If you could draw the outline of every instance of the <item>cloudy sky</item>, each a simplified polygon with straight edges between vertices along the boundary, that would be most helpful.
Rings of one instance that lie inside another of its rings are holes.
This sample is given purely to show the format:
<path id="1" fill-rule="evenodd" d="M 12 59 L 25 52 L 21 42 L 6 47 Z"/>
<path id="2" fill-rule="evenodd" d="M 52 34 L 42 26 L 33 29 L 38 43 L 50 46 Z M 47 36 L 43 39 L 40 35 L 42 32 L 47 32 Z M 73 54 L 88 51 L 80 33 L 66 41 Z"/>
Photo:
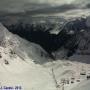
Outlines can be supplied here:
<path id="1" fill-rule="evenodd" d="M 70 7 L 70 4 L 80 3 L 85 4 L 86 2 L 90 2 L 90 0 L 0 0 L 0 11 L 13 12 L 13 13 L 20 12 L 30 11 L 31 9 L 31 11 L 34 10 L 38 10 L 39 12 L 39 8 L 40 9 L 44 10 L 45 7 L 47 9 L 48 7 L 50 11 L 51 10 L 52 12 L 51 7 L 54 7 L 53 11 L 54 9 L 54 12 L 56 8 L 56 11 L 59 11 L 60 7 L 63 11 L 63 8 L 65 11 L 64 7 L 67 8 L 68 10 L 68 6 L 70 10 L 72 8 L 73 9 L 75 8 L 71 5 Z M 63 7 L 61 7 L 62 5 Z"/>

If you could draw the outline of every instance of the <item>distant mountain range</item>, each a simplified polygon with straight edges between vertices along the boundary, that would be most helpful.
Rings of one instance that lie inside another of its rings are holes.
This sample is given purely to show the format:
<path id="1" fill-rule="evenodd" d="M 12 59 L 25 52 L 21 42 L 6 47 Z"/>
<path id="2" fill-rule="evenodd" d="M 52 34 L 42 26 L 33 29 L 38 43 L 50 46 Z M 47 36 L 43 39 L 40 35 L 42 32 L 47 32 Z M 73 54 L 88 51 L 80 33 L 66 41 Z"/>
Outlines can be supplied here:
<path id="1" fill-rule="evenodd" d="M 70 20 L 66 20 L 66 24 L 64 25 L 65 24 L 60 25 L 60 23 L 58 20 L 59 24 L 56 24 L 56 22 L 52 23 L 53 22 L 49 23 L 47 21 L 44 23 L 39 23 L 39 22 L 35 24 L 31 23 L 32 24 L 28 23 L 22 23 L 12 24 L 8 26 L 9 25 L 5 25 L 8 29 L 11 32 L 15 34 L 17 34 L 23 38 L 31 42 L 33 42 L 37 44 L 38 44 L 44 48 L 53 59 L 57 58 L 58 56 L 57 54 L 54 56 L 55 55 L 51 53 L 57 53 L 58 49 L 59 50 L 63 48 L 64 49 L 66 53 L 63 55 L 61 56 L 67 58 L 68 58 L 72 56 L 77 52 L 77 54 L 87 54 L 85 55 L 89 54 L 90 37 L 89 36 L 90 31 L 89 30 L 90 27 L 87 24 L 87 22 L 89 18 L 85 18 L 81 17 L 82 18 L 78 17 L 80 18 L 75 18 L 74 20 L 74 18 Z M 52 30 L 55 31 L 57 29 L 59 31 L 58 34 L 51 34 Z M 85 52 L 86 53 L 82 53 L 82 50 L 87 48 L 87 50 L 84 50 Z M 64 20 L 63 23 L 65 23 Z M 76 51 L 79 50 L 79 52 Z M 54 20 L 56 20 L 55 18 Z"/>

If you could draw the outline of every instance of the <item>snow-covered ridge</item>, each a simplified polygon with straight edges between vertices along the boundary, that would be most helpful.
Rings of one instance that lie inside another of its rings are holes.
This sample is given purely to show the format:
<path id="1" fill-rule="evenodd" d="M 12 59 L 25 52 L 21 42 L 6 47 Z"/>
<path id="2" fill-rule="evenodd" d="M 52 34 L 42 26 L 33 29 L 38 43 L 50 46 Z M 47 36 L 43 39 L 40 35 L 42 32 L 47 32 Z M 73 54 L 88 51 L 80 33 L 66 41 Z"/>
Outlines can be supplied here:
<path id="1" fill-rule="evenodd" d="M 24 57 L 24 53 L 26 52 L 27 49 L 27 56 L 33 57 L 34 58 L 39 59 L 39 56 L 40 58 L 42 53 L 43 55 L 42 54 L 43 58 L 46 57 L 48 57 L 47 53 L 38 45 L 31 43 L 26 40 L 25 40 L 14 34 L 13 34 L 6 29 L 2 24 L 0 24 L 1 32 L 3 33 L 0 33 L 1 35 L 0 36 L 2 36 L 1 40 L 2 38 L 1 43 L 2 45 L 7 48 L 13 48 L 11 49 L 15 50 L 15 53 L 16 51 L 19 55 L 21 53 L 20 57 L 21 56 Z M 34 57 L 34 55 L 35 54 L 38 56 Z"/>
<path id="2" fill-rule="evenodd" d="M 53 87 L 53 90 L 55 89 L 54 84 L 52 83 L 47 84 L 49 79 L 50 80 L 53 81 L 50 75 L 49 74 L 47 69 L 46 69 L 42 66 L 40 64 L 43 64 L 47 58 L 48 56 L 46 52 L 38 45 L 31 43 L 23 39 L 18 36 L 11 33 L 1 24 L 0 25 L 0 31 L 3 33 L 0 33 L 0 37 L 2 35 L 1 39 L 2 39 L 0 43 L 0 85 L 1 85 L 3 89 L 5 85 L 7 87 L 11 87 L 15 88 L 14 87 L 19 85 L 20 87 L 21 85 L 22 90 L 34 90 L 32 89 L 37 90 L 37 89 L 39 90 L 45 90 L 49 89 L 47 90 L 52 90 Z M 44 83 L 45 85 L 44 89 L 43 89 Z M 49 85 L 50 87 L 47 86 Z M 37 64 L 38 62 L 39 64 Z"/>

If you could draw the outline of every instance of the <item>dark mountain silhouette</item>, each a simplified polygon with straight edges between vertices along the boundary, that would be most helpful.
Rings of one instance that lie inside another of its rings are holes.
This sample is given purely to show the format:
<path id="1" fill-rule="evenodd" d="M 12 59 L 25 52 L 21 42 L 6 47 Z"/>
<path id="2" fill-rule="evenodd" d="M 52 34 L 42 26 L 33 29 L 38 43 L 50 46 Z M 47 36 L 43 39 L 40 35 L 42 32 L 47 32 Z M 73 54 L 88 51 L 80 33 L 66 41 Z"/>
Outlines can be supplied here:
<path id="1" fill-rule="evenodd" d="M 63 47 L 68 50 L 67 57 L 69 57 L 73 55 L 77 49 L 79 45 L 80 41 L 79 38 L 82 37 L 81 34 L 82 36 L 81 32 L 82 34 L 81 30 L 84 29 L 82 30 L 87 30 L 86 21 L 86 19 L 84 18 L 80 18 L 82 19 L 78 19 L 70 21 L 69 21 L 57 35 L 55 34 L 51 34 L 49 31 L 53 29 L 52 26 L 49 26 L 48 29 L 43 25 L 43 26 L 40 24 L 35 25 L 33 24 L 27 24 L 23 25 L 23 23 L 16 24 L 14 25 L 6 26 L 8 29 L 10 31 L 16 34 L 17 34 L 22 37 L 28 40 L 29 41 L 36 43 L 40 45 L 55 59 L 53 55 L 52 56 L 52 52 L 54 52 L 61 48 L 62 47 Z M 72 32 L 74 33 L 69 33 Z"/>

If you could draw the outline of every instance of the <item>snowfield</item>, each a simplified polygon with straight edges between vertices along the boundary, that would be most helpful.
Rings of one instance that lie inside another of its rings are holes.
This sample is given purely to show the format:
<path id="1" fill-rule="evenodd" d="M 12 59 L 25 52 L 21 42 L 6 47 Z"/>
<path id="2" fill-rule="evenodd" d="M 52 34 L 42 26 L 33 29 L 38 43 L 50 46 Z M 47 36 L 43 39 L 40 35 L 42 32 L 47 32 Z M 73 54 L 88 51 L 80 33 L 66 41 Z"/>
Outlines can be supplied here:
<path id="1" fill-rule="evenodd" d="M 87 81 L 87 75 L 89 75 L 90 73 L 90 64 L 82 63 L 83 62 L 64 60 L 60 60 L 52 61 L 49 57 L 46 51 L 42 49 L 39 45 L 32 43 L 29 42 L 23 39 L 18 36 L 11 33 L 1 24 L 0 25 L 0 63 L 0 85 L 3 86 L 10 86 L 14 87 L 17 86 L 21 86 L 22 88 L 22 90 L 90 90 L 90 79 L 89 77 Z M 43 54 L 43 56 L 41 56 L 41 51 Z M 80 75 L 83 74 L 85 75 Z"/>
<path id="2" fill-rule="evenodd" d="M 40 48 L 40 46 L 32 44 L 31 42 L 31 44 L 28 42 L 21 39 L 19 40 L 22 40 L 26 46 L 27 47 L 25 48 L 24 49 L 25 46 L 23 46 L 23 48 L 21 48 L 20 46 L 20 50 L 18 50 L 19 44 L 20 42 L 15 39 L 14 37 L 17 37 L 13 35 L 6 30 L 6 27 L 5 29 L 1 23 L 0 26 L 5 32 L 4 33 L 4 37 L 3 35 L 4 42 L 1 43 L 3 43 L 0 47 L 0 56 L 1 54 L 0 63 L 1 61 L 0 70 L 0 78 L 1 86 L 18 86 L 18 85 L 22 87 L 23 90 L 34 90 L 32 89 L 37 90 L 37 89 L 39 90 L 53 90 L 51 89 L 55 90 L 54 84 L 52 82 L 53 82 L 52 78 L 49 74 L 47 70 L 47 69 L 40 65 L 36 64 L 33 61 L 35 60 L 31 59 L 34 58 L 34 59 L 38 58 L 36 59 L 41 59 L 38 54 L 40 54 L 40 50 L 46 54 L 42 48 Z M 37 50 L 39 47 L 39 49 L 36 53 L 35 48 L 35 46 Z M 13 38 L 16 40 L 12 41 L 9 39 L 11 39 Z M 29 52 L 25 53 L 25 51 L 26 49 L 27 48 L 27 51 Z M 11 44 L 10 45 L 10 40 L 13 43 Z M 31 54 L 32 56 L 32 58 L 31 58 L 30 57 Z M 8 32 L 7 36 L 5 33 L 7 33 Z M 51 82 L 51 83 L 48 82 L 48 80 Z M 42 58 L 42 60 L 44 59 L 46 58 Z M 18 37 L 17 39 L 20 37 L 16 36 Z M 13 44 L 14 41 L 14 46 Z M 18 41 L 18 46 L 17 44 Z M 8 40 L 7 38 L 8 36 Z M 29 44 L 31 45 L 28 45 Z M 43 88 L 44 86 L 44 89 Z"/>

